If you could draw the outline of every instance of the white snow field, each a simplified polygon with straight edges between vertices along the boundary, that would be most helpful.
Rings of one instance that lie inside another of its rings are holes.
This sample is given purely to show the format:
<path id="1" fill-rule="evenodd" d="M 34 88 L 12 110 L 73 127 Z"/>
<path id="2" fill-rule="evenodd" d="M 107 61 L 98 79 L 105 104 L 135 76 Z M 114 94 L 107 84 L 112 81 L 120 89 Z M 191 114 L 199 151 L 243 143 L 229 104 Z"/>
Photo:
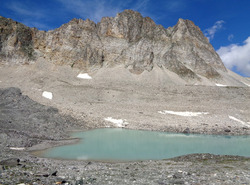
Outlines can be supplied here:
<path id="1" fill-rule="evenodd" d="M 220 84 L 216 84 L 216 86 L 221 87 L 227 87 L 227 85 Z"/>
<path id="2" fill-rule="evenodd" d="M 92 79 L 92 77 L 87 73 L 81 73 L 79 74 L 78 74 L 77 78 L 86 79 Z"/>
<path id="3" fill-rule="evenodd" d="M 192 117 L 201 115 L 205 115 L 209 113 L 207 112 L 187 112 L 189 111 L 183 112 L 179 112 L 164 110 L 162 111 L 158 111 L 158 113 L 163 114 L 170 114 L 175 115 L 188 117 Z"/>
<path id="4" fill-rule="evenodd" d="M 126 120 L 119 119 L 115 119 L 111 117 L 106 117 L 108 118 L 104 118 L 104 120 L 115 124 L 116 126 L 122 128 L 129 124 L 130 123 L 126 122 Z"/>
<path id="5" fill-rule="evenodd" d="M 51 100 L 53 98 L 53 94 L 51 92 L 45 91 L 42 93 L 42 96 L 46 98 Z"/>
<path id="6" fill-rule="evenodd" d="M 238 122 L 245 126 L 250 127 L 250 125 L 247 123 L 232 116 L 229 116 L 230 119 Z"/>

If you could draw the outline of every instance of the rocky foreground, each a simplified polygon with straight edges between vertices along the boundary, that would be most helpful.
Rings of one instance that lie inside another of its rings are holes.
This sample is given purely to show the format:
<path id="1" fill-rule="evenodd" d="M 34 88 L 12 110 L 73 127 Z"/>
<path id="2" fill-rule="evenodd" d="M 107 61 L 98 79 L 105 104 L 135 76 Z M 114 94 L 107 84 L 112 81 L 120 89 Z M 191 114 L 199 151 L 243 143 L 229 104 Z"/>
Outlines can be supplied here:
<path id="1" fill-rule="evenodd" d="M 19 89 L 16 88 L 0 89 L 0 146 L 1 150 L 0 157 L 0 184 L 250 184 L 250 158 L 227 156 L 218 156 L 207 154 L 197 154 L 185 156 L 167 160 L 155 161 L 144 161 L 117 163 L 87 161 L 59 160 L 42 158 L 32 155 L 29 151 L 39 146 L 49 146 L 68 142 L 68 138 L 67 131 L 75 129 L 89 129 L 86 123 L 80 122 L 72 117 L 59 114 L 57 109 L 39 104 L 35 102 L 28 97 L 23 95 Z"/>

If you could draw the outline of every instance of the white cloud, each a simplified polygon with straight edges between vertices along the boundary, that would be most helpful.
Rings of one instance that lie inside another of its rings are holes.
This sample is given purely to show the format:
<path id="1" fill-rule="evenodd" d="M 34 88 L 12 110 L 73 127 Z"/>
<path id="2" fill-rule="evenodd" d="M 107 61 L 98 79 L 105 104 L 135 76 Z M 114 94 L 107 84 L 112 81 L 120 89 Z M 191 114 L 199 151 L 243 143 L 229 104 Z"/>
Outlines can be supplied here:
<path id="1" fill-rule="evenodd" d="M 137 1 L 136 3 L 132 8 L 132 9 L 136 10 L 140 11 L 138 10 L 142 10 L 142 11 L 146 9 L 148 6 L 148 4 L 150 0 L 145 0 L 141 1 Z"/>
<path id="2" fill-rule="evenodd" d="M 25 5 L 25 4 L 18 2 L 13 2 L 9 4 L 8 3 L 8 8 L 18 14 L 24 16 L 30 16 L 38 18 L 42 18 L 44 15 L 43 13 L 37 10 L 34 10 L 33 8 L 26 6 Z"/>
<path id="3" fill-rule="evenodd" d="M 234 36 L 235 35 L 231 34 L 228 36 L 228 40 L 231 41 L 233 40 Z"/>
<path id="4" fill-rule="evenodd" d="M 23 2 L 16 0 L 10 0 L 2 5 L 9 9 L 11 14 L 14 15 L 12 18 L 30 27 L 37 27 L 38 29 L 45 30 L 53 29 L 56 25 L 51 25 L 56 19 L 60 24 L 64 23 L 59 20 L 67 19 L 64 21 L 68 21 L 68 18 L 73 18 L 73 17 L 85 19 L 89 18 L 95 22 L 99 22 L 102 17 L 114 17 L 117 13 L 121 12 L 125 9 L 132 9 L 141 12 L 143 16 L 148 16 L 153 17 L 149 12 L 150 7 L 151 0 L 128 0 L 124 1 L 110 0 L 76 0 L 72 1 L 66 0 L 56 0 L 52 4 L 56 5 L 57 9 L 56 11 L 52 10 L 50 6 L 39 6 L 39 4 L 31 0 L 27 0 Z"/>
<path id="5" fill-rule="evenodd" d="M 218 30 L 222 29 L 223 25 L 225 22 L 222 20 L 218 21 L 213 25 L 213 26 L 209 28 L 204 31 L 206 37 L 210 40 L 211 40 L 213 39 L 215 34 Z"/>
<path id="6" fill-rule="evenodd" d="M 220 47 L 217 51 L 226 67 L 230 69 L 236 68 L 236 70 L 243 74 L 247 76 L 250 76 L 250 36 L 245 40 L 243 45 L 236 44 L 232 44 L 228 46 L 222 47 Z"/>
<path id="7" fill-rule="evenodd" d="M 102 17 L 113 17 L 118 13 L 123 11 L 123 10 L 128 8 L 131 9 L 139 11 L 144 11 L 148 6 L 148 4 L 149 0 L 144 0 L 140 1 L 138 0 L 134 1 L 130 0 L 125 1 L 105 0 L 84 0 L 86 1 L 80 0 L 69 1 L 67 0 L 56 0 L 59 2 L 63 5 L 65 9 L 71 13 L 73 13 L 80 17 L 84 19 L 89 18 L 89 19 L 95 21 L 93 22 L 98 22 L 100 21 Z"/>
<path id="8" fill-rule="evenodd" d="M 81 18 L 85 19 L 88 18 L 96 22 L 100 21 L 102 17 L 107 16 L 114 16 L 117 12 L 121 11 L 120 10 L 119 6 L 111 6 L 111 1 L 107 1 L 101 0 L 100 1 L 96 0 L 85 0 L 87 1 L 78 0 L 70 1 L 66 0 L 57 0 L 60 2 L 64 5 L 64 8 L 68 10 L 70 13 L 74 13 L 75 14 Z"/>
<path id="9" fill-rule="evenodd" d="M 30 27 L 35 27 L 39 29 L 45 30 L 49 29 L 49 27 L 45 22 L 44 24 L 44 20 L 48 20 L 48 11 L 41 9 L 28 1 L 27 2 L 23 2 L 21 3 L 15 0 L 12 1 L 3 5 L 6 6 L 7 10 L 8 8 L 14 16 L 16 21 L 22 22 L 24 24 Z"/>
<path id="10" fill-rule="evenodd" d="M 186 2 L 182 0 L 171 0 L 166 2 L 166 6 L 165 6 L 167 10 L 173 12 L 177 12 L 181 11 L 186 8 Z"/>
<path id="11" fill-rule="evenodd" d="M 22 22 L 23 24 L 30 27 L 34 27 L 39 29 L 42 30 L 48 30 L 51 28 L 47 25 L 40 22 L 42 21 L 37 20 L 36 22 L 36 20 L 28 19 L 24 19 Z"/>

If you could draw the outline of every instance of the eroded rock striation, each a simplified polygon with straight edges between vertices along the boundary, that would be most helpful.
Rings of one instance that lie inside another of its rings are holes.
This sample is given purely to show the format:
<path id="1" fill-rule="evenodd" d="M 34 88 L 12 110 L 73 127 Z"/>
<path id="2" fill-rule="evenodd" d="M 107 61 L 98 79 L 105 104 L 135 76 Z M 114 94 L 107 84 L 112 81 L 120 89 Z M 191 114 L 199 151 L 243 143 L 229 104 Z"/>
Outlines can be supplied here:
<path id="1" fill-rule="evenodd" d="M 12 63 L 34 61 L 40 58 L 50 61 L 57 64 L 64 64 L 69 65 L 87 70 L 96 70 L 104 67 L 112 67 L 118 65 L 122 65 L 132 73 L 140 74 L 144 71 L 150 71 L 157 66 L 163 69 L 167 69 L 177 74 L 183 78 L 187 78 L 198 79 L 202 76 L 208 78 L 220 78 L 219 71 L 226 71 L 226 69 L 217 53 L 198 27 L 192 21 L 180 19 L 174 27 L 170 27 L 166 29 L 160 25 L 156 25 L 154 21 L 148 17 L 144 17 L 138 12 L 130 10 L 126 10 L 113 17 L 105 17 L 97 24 L 90 20 L 74 19 L 57 29 L 47 32 L 27 27 L 10 19 L 0 17 L 0 57 L 2 62 L 7 63 Z"/>

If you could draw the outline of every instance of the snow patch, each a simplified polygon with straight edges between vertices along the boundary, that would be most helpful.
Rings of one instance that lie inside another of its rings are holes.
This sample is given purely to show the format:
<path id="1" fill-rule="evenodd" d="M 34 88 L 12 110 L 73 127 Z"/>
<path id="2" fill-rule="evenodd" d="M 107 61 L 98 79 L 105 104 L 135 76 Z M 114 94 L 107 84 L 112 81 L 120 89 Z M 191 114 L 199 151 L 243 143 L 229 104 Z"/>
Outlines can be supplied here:
<path id="1" fill-rule="evenodd" d="M 130 123 L 126 122 L 126 120 L 119 119 L 115 119 L 111 117 L 106 117 L 108 118 L 104 118 L 104 120 L 115 124 L 116 126 L 122 128 L 128 125 Z"/>
<path id="2" fill-rule="evenodd" d="M 19 147 L 10 147 L 11 150 L 16 150 L 21 151 L 25 149 L 26 148 L 21 147 L 17 148 Z"/>
<path id="3" fill-rule="evenodd" d="M 250 127 L 250 125 L 247 123 L 232 116 L 229 116 L 229 118 L 242 124 L 243 125 L 244 125 L 248 127 Z"/>
<path id="4" fill-rule="evenodd" d="M 42 96 L 46 98 L 51 100 L 53 98 L 53 94 L 51 92 L 45 91 L 42 93 Z"/>
<path id="5" fill-rule="evenodd" d="M 172 111 L 165 110 L 161 111 L 158 111 L 158 113 L 166 115 L 165 114 L 179 115 L 178 116 L 192 117 L 201 115 L 205 115 L 209 113 L 207 112 L 186 112 L 188 111 L 184 112 L 178 112 Z"/>
<path id="6" fill-rule="evenodd" d="M 86 79 L 92 79 L 91 75 L 90 77 L 88 73 L 81 73 L 79 74 L 78 74 L 77 78 Z"/>
<path id="7" fill-rule="evenodd" d="M 250 85 L 244 82 L 241 82 L 248 86 L 250 87 Z"/>
<path id="8" fill-rule="evenodd" d="M 227 85 L 220 84 L 216 84 L 216 86 L 223 87 L 227 87 Z"/>

